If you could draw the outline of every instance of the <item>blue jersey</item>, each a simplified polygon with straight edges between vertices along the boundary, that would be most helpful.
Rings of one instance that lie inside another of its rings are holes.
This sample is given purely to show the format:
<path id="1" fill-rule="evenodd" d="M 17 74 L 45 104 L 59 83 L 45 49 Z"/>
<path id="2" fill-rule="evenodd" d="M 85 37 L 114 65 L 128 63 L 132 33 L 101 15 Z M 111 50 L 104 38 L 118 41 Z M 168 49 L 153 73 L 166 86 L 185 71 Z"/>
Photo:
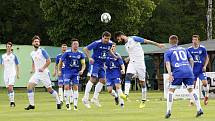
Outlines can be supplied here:
<path id="1" fill-rule="evenodd" d="M 121 65 L 122 65 L 124 64 L 122 58 L 115 59 L 114 57 L 109 54 L 109 56 L 107 58 L 106 63 L 105 63 L 107 67 L 106 72 L 106 77 L 109 78 L 120 78 L 121 74 Z M 116 52 L 115 55 L 119 56 L 118 52 L 117 54 Z"/>
<path id="2" fill-rule="evenodd" d="M 56 58 L 56 62 L 55 60 L 56 65 L 58 65 L 60 60 L 61 60 L 61 58 L 63 54 L 61 53 L 62 54 L 58 54 Z M 63 63 L 61 71 L 64 72 L 65 65 L 63 61 L 62 65 Z"/>
<path id="3" fill-rule="evenodd" d="M 95 41 L 87 46 L 88 51 L 89 50 L 93 50 L 92 58 L 94 59 L 95 63 L 100 64 L 102 64 L 103 66 L 103 64 L 106 60 L 107 57 L 109 53 L 109 51 L 112 46 L 112 42 L 110 39 L 109 42 L 106 44 L 102 43 L 102 42 L 101 38 L 100 40 Z"/>
<path id="4" fill-rule="evenodd" d="M 194 60 L 194 66 L 193 70 L 194 74 L 198 74 L 203 72 L 203 69 L 202 71 L 205 61 L 206 56 L 207 58 L 207 52 L 205 47 L 201 45 L 197 48 L 193 48 L 192 46 L 188 48 L 188 50 L 192 56 Z"/>
<path id="5" fill-rule="evenodd" d="M 194 78 L 193 72 L 191 66 L 189 62 L 189 59 L 192 58 L 192 57 L 188 51 L 184 48 L 177 46 L 173 46 L 165 52 L 164 57 L 164 61 L 166 62 L 170 62 L 171 66 L 172 73 L 174 78 Z"/>
<path id="6" fill-rule="evenodd" d="M 66 52 L 62 55 L 61 60 L 64 62 L 65 66 L 65 73 L 72 73 L 74 75 L 78 75 L 81 65 L 80 60 L 84 59 L 85 57 L 85 56 L 82 52 L 78 51 L 76 52 L 68 51 Z"/>

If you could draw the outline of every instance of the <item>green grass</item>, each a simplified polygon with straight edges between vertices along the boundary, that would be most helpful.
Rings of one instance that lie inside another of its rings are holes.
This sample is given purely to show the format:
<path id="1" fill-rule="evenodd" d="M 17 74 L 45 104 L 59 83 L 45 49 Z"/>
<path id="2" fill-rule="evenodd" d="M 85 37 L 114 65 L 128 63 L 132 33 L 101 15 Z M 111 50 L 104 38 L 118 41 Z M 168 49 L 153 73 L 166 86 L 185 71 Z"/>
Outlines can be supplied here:
<path id="1" fill-rule="evenodd" d="M 0 120 L 3 121 L 168 121 L 166 120 L 173 121 L 214 121 L 215 119 L 214 113 L 215 109 L 215 100 L 210 99 L 209 105 L 203 107 L 203 102 L 201 101 L 202 106 L 204 111 L 204 116 L 197 118 L 195 118 L 196 112 L 196 107 L 188 107 L 189 101 L 187 100 L 180 100 L 174 101 L 172 115 L 170 119 L 164 119 L 164 115 L 166 111 L 166 101 L 162 99 L 163 95 L 162 92 L 149 92 L 148 97 L 149 101 L 147 101 L 145 109 L 138 109 L 139 103 L 138 99 L 140 98 L 141 94 L 138 92 L 131 92 L 130 97 L 131 102 L 125 102 L 125 108 L 121 109 L 120 107 L 115 105 L 113 99 L 110 95 L 104 92 L 100 95 L 100 100 L 102 107 L 97 109 L 93 104 L 91 109 L 86 109 L 82 103 L 81 98 L 83 97 L 83 93 L 80 94 L 79 102 L 78 111 L 66 111 L 65 104 L 61 110 L 57 110 L 55 102 L 52 96 L 46 92 L 36 92 L 35 98 L 36 108 L 35 110 L 25 111 L 24 108 L 28 103 L 27 94 L 20 92 L 15 94 L 16 106 L 15 108 L 10 108 L 7 96 L 5 91 L 1 91 L 0 98 L 1 98 L 0 103 Z"/>

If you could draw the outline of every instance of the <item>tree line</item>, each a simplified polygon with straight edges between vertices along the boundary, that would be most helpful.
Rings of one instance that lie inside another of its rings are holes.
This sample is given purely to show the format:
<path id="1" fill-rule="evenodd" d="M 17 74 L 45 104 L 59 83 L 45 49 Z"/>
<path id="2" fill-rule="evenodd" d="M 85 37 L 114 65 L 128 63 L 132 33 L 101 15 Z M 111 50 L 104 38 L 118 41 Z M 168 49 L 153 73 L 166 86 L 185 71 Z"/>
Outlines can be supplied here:
<path id="1" fill-rule="evenodd" d="M 11 41 L 16 44 L 31 44 L 31 40 L 32 36 L 37 35 L 41 36 L 43 45 L 51 45 L 58 46 L 63 42 L 69 43 L 70 38 L 76 38 L 80 39 L 81 46 L 85 46 L 94 40 L 99 38 L 103 31 L 107 30 L 112 33 L 119 30 L 123 31 L 129 35 L 137 35 L 160 42 L 168 42 L 169 35 L 176 34 L 180 37 L 180 44 L 190 43 L 192 34 L 199 34 L 202 40 L 206 40 L 206 26 L 207 0 L 23 0 L 1 0 L 0 9 L 0 42 L 5 43 Z M 112 19 L 110 23 L 105 24 L 100 21 L 100 16 L 103 12 L 107 12 L 111 14 Z"/>

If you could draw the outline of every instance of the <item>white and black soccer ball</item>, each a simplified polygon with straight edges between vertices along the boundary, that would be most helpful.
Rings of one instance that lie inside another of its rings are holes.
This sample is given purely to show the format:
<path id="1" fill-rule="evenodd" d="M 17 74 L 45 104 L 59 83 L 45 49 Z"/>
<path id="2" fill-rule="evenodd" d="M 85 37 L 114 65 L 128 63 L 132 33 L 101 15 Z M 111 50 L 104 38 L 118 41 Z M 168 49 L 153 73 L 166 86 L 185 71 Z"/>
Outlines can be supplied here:
<path id="1" fill-rule="evenodd" d="M 110 22 L 111 20 L 111 15 L 108 13 L 103 13 L 101 16 L 101 22 L 106 23 Z"/>

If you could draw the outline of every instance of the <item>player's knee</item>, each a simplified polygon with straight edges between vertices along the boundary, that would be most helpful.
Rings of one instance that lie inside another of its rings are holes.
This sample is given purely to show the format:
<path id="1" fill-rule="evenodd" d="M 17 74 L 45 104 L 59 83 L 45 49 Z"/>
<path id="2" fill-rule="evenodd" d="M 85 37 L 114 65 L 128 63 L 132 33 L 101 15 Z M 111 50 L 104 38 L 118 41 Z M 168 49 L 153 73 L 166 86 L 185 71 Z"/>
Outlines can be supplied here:
<path id="1" fill-rule="evenodd" d="M 74 85 L 73 88 L 74 91 L 77 91 L 78 89 L 78 85 Z"/>
<path id="2" fill-rule="evenodd" d="M 103 84 L 105 84 L 105 79 L 104 78 L 100 78 L 99 81 L 100 82 Z"/>
<path id="3" fill-rule="evenodd" d="M 68 85 L 66 85 L 64 86 L 65 90 L 70 90 L 70 86 Z"/>
<path id="4" fill-rule="evenodd" d="M 53 89 L 50 87 L 48 87 L 47 90 L 51 95 L 53 93 Z"/>
<path id="5" fill-rule="evenodd" d="M 112 92 L 112 88 L 110 87 L 107 88 L 109 94 L 110 93 Z"/>
<path id="6" fill-rule="evenodd" d="M 202 82 L 203 86 L 205 86 L 206 88 L 207 84 L 207 80 L 203 80 Z"/>
<path id="7" fill-rule="evenodd" d="M 130 81 L 131 81 L 133 76 L 135 75 L 131 73 L 127 73 L 125 77 L 125 83 L 130 83 Z"/>

